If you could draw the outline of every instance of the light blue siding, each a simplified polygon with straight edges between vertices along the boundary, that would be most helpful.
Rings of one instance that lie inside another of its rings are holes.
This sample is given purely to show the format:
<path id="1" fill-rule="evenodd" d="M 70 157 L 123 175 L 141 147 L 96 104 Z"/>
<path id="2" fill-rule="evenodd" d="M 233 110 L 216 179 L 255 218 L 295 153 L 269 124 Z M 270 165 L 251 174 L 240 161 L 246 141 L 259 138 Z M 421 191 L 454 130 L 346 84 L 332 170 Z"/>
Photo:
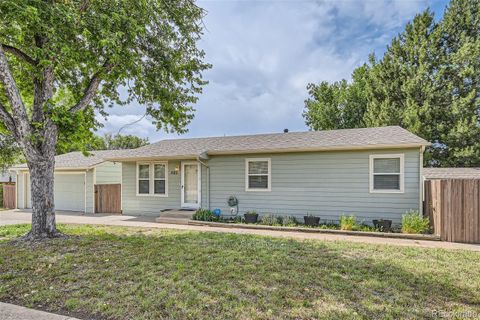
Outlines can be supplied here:
<path id="1" fill-rule="evenodd" d="M 114 163 L 112 162 L 104 162 L 96 167 L 96 184 L 117 184 L 121 183 L 122 168 L 122 164 L 119 162 Z"/>
<path id="2" fill-rule="evenodd" d="M 152 196 L 148 195 L 136 196 L 136 162 L 124 162 L 122 165 L 122 208 L 124 214 L 145 215 L 159 215 L 161 209 L 180 208 L 181 202 L 181 196 L 180 191 L 181 179 L 180 172 L 173 174 L 175 167 L 180 165 L 180 161 L 168 161 L 168 197 Z"/>
<path id="3" fill-rule="evenodd" d="M 16 185 L 17 183 L 17 200 L 16 198 L 17 204 L 17 208 L 22 209 L 26 208 L 25 207 L 25 200 L 24 196 L 25 190 L 25 177 L 24 172 L 18 172 L 17 180 Z"/>
<path id="4" fill-rule="evenodd" d="M 239 213 L 242 214 L 249 210 L 255 210 L 260 214 L 271 213 L 281 215 L 293 215 L 302 220 L 304 215 L 308 213 L 320 216 L 325 220 L 337 221 L 342 214 L 353 214 L 361 221 L 369 223 L 376 218 L 392 219 L 395 223 L 399 223 L 404 212 L 409 209 L 419 209 L 419 149 L 400 150 L 329 152 L 241 155 L 243 156 L 216 156 L 209 159 L 210 173 L 210 209 L 220 208 L 224 214 L 228 213 L 227 199 L 231 194 L 239 199 Z M 405 192 L 401 194 L 397 193 L 369 193 L 369 154 L 403 153 L 405 157 Z M 245 158 L 263 158 L 271 158 L 272 173 L 271 174 L 272 184 L 270 192 L 245 192 Z"/>
<path id="5" fill-rule="evenodd" d="M 86 179 L 85 184 L 86 182 L 85 189 L 85 194 L 86 206 L 85 211 L 88 213 L 94 213 L 94 171 L 93 169 L 86 171 Z"/>
<path id="6" fill-rule="evenodd" d="M 124 162 L 122 165 L 122 209 L 124 214 L 143 215 L 159 215 L 161 210 L 168 209 L 177 209 L 181 207 L 181 174 L 180 170 L 176 172 L 175 168 L 181 168 L 181 161 L 168 161 L 168 197 L 163 197 L 147 195 L 138 196 L 136 193 L 136 162 Z M 207 183 L 206 176 L 207 171 L 205 166 L 201 165 L 201 202 L 202 206 L 206 206 L 207 197 L 206 190 Z M 187 160 L 191 162 L 196 160 Z"/>

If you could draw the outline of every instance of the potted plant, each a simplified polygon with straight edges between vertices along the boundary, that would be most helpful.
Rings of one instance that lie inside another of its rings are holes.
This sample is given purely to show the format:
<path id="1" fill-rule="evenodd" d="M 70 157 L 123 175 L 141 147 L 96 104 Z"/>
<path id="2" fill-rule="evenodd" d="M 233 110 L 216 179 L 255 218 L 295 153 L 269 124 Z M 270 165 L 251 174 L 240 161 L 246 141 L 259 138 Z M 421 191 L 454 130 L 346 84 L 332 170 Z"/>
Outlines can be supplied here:
<path id="1" fill-rule="evenodd" d="M 256 223 L 258 219 L 258 213 L 257 213 L 254 211 L 248 211 L 244 214 L 245 222 L 248 223 Z"/>
<path id="2" fill-rule="evenodd" d="M 389 220 L 379 219 L 377 220 L 372 220 L 374 227 L 379 230 L 385 232 L 391 232 L 392 220 Z"/>
<path id="3" fill-rule="evenodd" d="M 308 215 L 304 216 L 304 222 L 306 226 L 318 226 L 320 221 L 320 217 L 313 216 L 312 214 L 306 214 Z"/>

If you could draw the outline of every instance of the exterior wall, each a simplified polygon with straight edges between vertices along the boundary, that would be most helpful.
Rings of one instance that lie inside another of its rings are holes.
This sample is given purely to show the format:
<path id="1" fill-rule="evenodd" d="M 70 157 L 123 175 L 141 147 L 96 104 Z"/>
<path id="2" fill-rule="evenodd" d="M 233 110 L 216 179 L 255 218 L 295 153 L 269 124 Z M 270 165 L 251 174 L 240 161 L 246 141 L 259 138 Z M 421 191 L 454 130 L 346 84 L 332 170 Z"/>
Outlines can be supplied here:
<path id="1" fill-rule="evenodd" d="M 370 224 L 372 219 L 379 218 L 390 219 L 397 223 L 401 221 L 402 214 L 409 209 L 419 210 L 420 156 L 419 148 L 409 149 L 299 153 L 242 155 L 230 156 L 212 156 L 208 163 L 210 168 L 210 209 L 220 208 L 225 216 L 229 214 L 227 198 L 232 195 L 237 197 L 239 202 L 239 215 L 249 210 L 255 210 L 261 215 L 267 213 L 296 216 L 301 222 L 306 213 L 322 216 L 322 220 L 337 221 L 342 214 L 355 215 L 358 221 Z M 403 153 L 405 158 L 405 193 L 369 193 L 369 154 Z M 245 192 L 245 158 L 271 158 L 271 191 Z"/>
<path id="2" fill-rule="evenodd" d="M 113 163 L 115 162 L 105 162 L 95 167 L 96 175 L 95 184 L 120 184 L 121 182 L 122 168 L 122 164 L 119 162 Z"/>
<path id="3" fill-rule="evenodd" d="M 17 198 L 16 200 L 18 209 L 23 209 L 25 208 L 25 204 L 24 195 L 25 185 L 24 172 L 18 172 L 17 187 Z"/>
<path id="4" fill-rule="evenodd" d="M 86 213 L 94 213 L 94 174 L 95 170 L 91 169 L 86 172 L 85 189 L 85 209 Z"/>
<path id="5" fill-rule="evenodd" d="M 143 215 L 159 215 L 160 211 L 164 209 L 173 209 L 180 208 L 181 204 L 181 174 L 179 170 L 175 175 L 174 173 L 176 167 L 180 167 L 180 161 L 168 161 L 168 196 L 161 196 L 145 195 L 137 196 L 136 191 L 136 162 L 124 162 L 122 165 L 122 209 L 124 214 Z"/>

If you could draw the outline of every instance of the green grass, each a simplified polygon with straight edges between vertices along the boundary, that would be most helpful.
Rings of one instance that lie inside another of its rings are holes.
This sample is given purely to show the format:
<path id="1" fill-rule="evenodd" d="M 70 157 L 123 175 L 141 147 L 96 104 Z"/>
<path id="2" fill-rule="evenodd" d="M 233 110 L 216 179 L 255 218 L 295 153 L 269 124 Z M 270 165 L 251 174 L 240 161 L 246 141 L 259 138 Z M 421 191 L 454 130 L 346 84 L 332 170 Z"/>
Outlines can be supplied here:
<path id="1" fill-rule="evenodd" d="M 244 235 L 111 227 L 79 226 L 59 226 L 62 231 L 72 235 L 69 239 L 48 241 L 31 247 L 26 245 L 13 245 L 7 241 L 28 231 L 27 225 L 0 227 L 0 301 L 88 318 L 132 319 L 307 319 L 434 318 L 434 311 L 480 313 L 480 253 L 338 242 L 304 241 Z"/>

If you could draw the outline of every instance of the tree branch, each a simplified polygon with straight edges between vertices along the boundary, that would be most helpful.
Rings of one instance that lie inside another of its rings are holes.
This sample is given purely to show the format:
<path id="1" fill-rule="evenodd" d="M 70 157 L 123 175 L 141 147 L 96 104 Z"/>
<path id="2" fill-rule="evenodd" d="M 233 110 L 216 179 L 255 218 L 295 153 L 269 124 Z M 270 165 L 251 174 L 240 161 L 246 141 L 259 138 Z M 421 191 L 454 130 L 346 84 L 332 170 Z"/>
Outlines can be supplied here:
<path id="1" fill-rule="evenodd" d="M 16 136 L 15 125 L 13 118 L 3 105 L 0 102 L 0 119 L 5 125 L 8 130 L 15 136 Z"/>
<path id="2" fill-rule="evenodd" d="M 3 47 L 4 51 L 10 53 L 34 66 L 38 64 L 38 61 L 34 59 L 27 54 L 21 50 L 15 47 L 9 45 L 3 44 L 0 45 Z"/>
<path id="3" fill-rule="evenodd" d="M 93 75 L 89 82 L 89 84 L 85 90 L 83 96 L 76 105 L 70 108 L 70 112 L 76 112 L 84 110 L 90 104 L 94 97 L 102 80 L 100 76 L 104 73 L 108 73 L 114 66 L 107 61 L 102 65 L 102 69 Z"/>
<path id="4" fill-rule="evenodd" d="M 13 123 L 19 138 L 22 139 L 26 137 L 30 132 L 30 126 L 26 110 L 21 96 L 15 81 L 9 67 L 8 61 L 4 53 L 3 47 L 4 46 L 0 45 L 0 81 L 3 83 L 6 95 L 9 100 L 11 106 Z"/>

